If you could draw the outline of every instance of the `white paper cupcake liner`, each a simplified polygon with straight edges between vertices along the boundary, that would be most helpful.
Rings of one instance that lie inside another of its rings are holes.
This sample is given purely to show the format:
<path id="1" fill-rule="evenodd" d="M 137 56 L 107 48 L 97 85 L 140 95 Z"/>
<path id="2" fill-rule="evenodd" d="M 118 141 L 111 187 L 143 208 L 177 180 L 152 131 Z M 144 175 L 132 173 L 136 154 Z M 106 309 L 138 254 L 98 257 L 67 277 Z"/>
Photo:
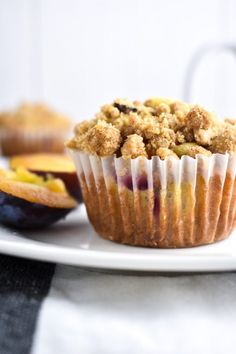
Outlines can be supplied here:
<path id="1" fill-rule="evenodd" d="M 101 158 L 77 151 L 70 151 L 76 165 L 82 191 L 89 218 L 96 231 L 104 238 L 122 243 L 140 246 L 169 248 L 194 246 L 211 243 L 226 238 L 233 228 L 236 220 L 236 187 L 235 183 L 236 163 L 236 154 L 214 154 L 210 157 L 199 155 L 194 159 L 185 155 L 180 160 L 170 157 L 163 161 L 156 157 L 149 159 L 142 157 L 127 160 L 113 156 Z"/>

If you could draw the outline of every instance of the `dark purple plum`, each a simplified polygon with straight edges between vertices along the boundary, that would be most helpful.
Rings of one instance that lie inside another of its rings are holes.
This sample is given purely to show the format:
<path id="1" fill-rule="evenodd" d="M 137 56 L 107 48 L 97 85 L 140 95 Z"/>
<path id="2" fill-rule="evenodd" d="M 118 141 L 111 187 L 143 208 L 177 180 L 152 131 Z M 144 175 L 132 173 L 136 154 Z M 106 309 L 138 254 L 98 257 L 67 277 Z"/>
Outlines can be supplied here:
<path id="1" fill-rule="evenodd" d="M 154 198 L 154 205 L 153 212 L 154 216 L 158 217 L 160 212 L 160 199 L 158 194 L 156 194 Z"/>
<path id="2" fill-rule="evenodd" d="M 0 222 L 4 225 L 19 229 L 34 229 L 46 227 L 65 217 L 71 210 L 67 208 L 54 208 L 44 205 L 36 203 L 29 202 L 20 198 L 13 196 L 3 192 L 0 192 Z"/>
<path id="3" fill-rule="evenodd" d="M 16 228 L 24 229 L 33 228 L 40 228 L 45 227 L 55 222 L 64 217 L 77 206 L 76 200 L 69 195 L 67 191 L 60 191 L 56 192 L 47 188 L 47 186 L 30 183 L 12 179 L 12 174 L 7 174 L 7 170 L 6 173 L 2 173 L 0 177 L 0 223 Z"/>
<path id="4" fill-rule="evenodd" d="M 144 191 L 148 189 L 148 183 L 147 176 L 145 175 L 143 175 L 139 177 L 137 183 L 137 188 L 142 191 Z"/>
<path id="5" fill-rule="evenodd" d="M 137 189 L 141 191 L 144 191 L 148 189 L 148 183 L 147 176 L 145 175 L 141 175 L 143 176 L 138 177 L 137 182 Z M 127 188 L 132 191 L 133 191 L 133 185 L 132 176 L 128 175 L 128 176 L 121 177 L 122 184 Z"/>
<path id="6" fill-rule="evenodd" d="M 134 107 L 130 107 L 123 104 L 115 103 L 114 102 L 114 107 L 116 107 L 121 113 L 128 114 L 131 112 L 135 112 L 134 113 L 138 111 L 138 109 Z"/>
<path id="7" fill-rule="evenodd" d="M 133 191 L 133 187 L 132 176 L 128 175 L 129 176 L 125 176 L 121 177 L 122 184 L 127 188 L 132 191 Z"/>

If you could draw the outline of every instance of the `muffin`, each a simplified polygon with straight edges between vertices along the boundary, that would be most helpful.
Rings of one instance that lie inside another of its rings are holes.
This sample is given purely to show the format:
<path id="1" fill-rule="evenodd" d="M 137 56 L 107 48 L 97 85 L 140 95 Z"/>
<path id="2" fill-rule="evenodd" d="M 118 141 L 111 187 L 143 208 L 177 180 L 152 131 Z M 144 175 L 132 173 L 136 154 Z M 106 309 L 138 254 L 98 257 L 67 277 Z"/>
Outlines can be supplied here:
<path id="1" fill-rule="evenodd" d="M 70 122 L 68 118 L 57 113 L 48 108 L 46 105 L 40 104 L 25 103 L 21 105 L 16 109 L 12 111 L 4 112 L 0 113 L 0 143 L 2 154 L 8 156 L 25 153 L 48 152 L 62 152 L 64 149 L 64 142 L 67 136 L 67 134 L 70 128 Z"/>
<path id="2" fill-rule="evenodd" d="M 158 248 L 172 248 L 189 247 L 212 243 L 224 239 L 229 236 L 236 223 L 236 187 L 235 182 L 236 160 L 236 125 L 234 120 L 221 121 L 212 113 L 198 105 L 191 105 L 171 99 L 153 98 L 142 102 L 117 99 L 111 104 L 103 106 L 98 114 L 93 119 L 77 124 L 74 130 L 74 138 L 67 143 L 75 162 L 89 219 L 97 233 L 106 239 L 125 244 Z"/>

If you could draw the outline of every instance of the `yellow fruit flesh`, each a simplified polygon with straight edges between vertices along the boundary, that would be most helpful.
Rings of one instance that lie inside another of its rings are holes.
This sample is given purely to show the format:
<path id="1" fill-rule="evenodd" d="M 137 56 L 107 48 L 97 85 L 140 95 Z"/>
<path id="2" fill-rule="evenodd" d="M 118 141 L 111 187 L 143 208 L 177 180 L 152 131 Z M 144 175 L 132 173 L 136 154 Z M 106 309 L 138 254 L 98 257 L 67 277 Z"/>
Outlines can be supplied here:
<path id="1" fill-rule="evenodd" d="M 0 170 L 0 176 L 8 178 L 8 179 L 20 182 L 32 184 L 44 187 L 53 192 L 60 193 L 66 193 L 66 189 L 64 184 L 62 180 L 60 179 L 56 179 L 48 175 L 46 179 L 40 176 L 30 172 L 24 168 L 20 167 L 14 171 L 10 171 Z"/>

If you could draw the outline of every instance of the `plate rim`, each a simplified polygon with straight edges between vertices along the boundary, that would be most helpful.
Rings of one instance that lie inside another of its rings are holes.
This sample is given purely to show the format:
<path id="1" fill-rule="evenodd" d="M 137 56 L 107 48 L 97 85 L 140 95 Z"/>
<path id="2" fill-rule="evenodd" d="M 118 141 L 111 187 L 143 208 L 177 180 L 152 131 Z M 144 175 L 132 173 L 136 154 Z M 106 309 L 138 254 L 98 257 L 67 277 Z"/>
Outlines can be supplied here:
<path id="1" fill-rule="evenodd" d="M 208 272 L 231 271 L 236 270 L 236 255 L 232 254 L 204 254 L 180 255 L 174 254 L 170 255 L 164 254 L 151 254 L 147 255 L 136 253 L 127 253 L 97 250 L 75 249 L 58 245 L 41 243 L 40 241 L 31 240 L 27 242 L 16 242 L 9 240 L 0 239 L 0 252 L 6 254 L 41 261 L 91 268 L 128 271 L 157 272 Z M 122 256 L 124 262 L 120 262 Z M 149 259 L 147 263 L 147 256 Z"/>

